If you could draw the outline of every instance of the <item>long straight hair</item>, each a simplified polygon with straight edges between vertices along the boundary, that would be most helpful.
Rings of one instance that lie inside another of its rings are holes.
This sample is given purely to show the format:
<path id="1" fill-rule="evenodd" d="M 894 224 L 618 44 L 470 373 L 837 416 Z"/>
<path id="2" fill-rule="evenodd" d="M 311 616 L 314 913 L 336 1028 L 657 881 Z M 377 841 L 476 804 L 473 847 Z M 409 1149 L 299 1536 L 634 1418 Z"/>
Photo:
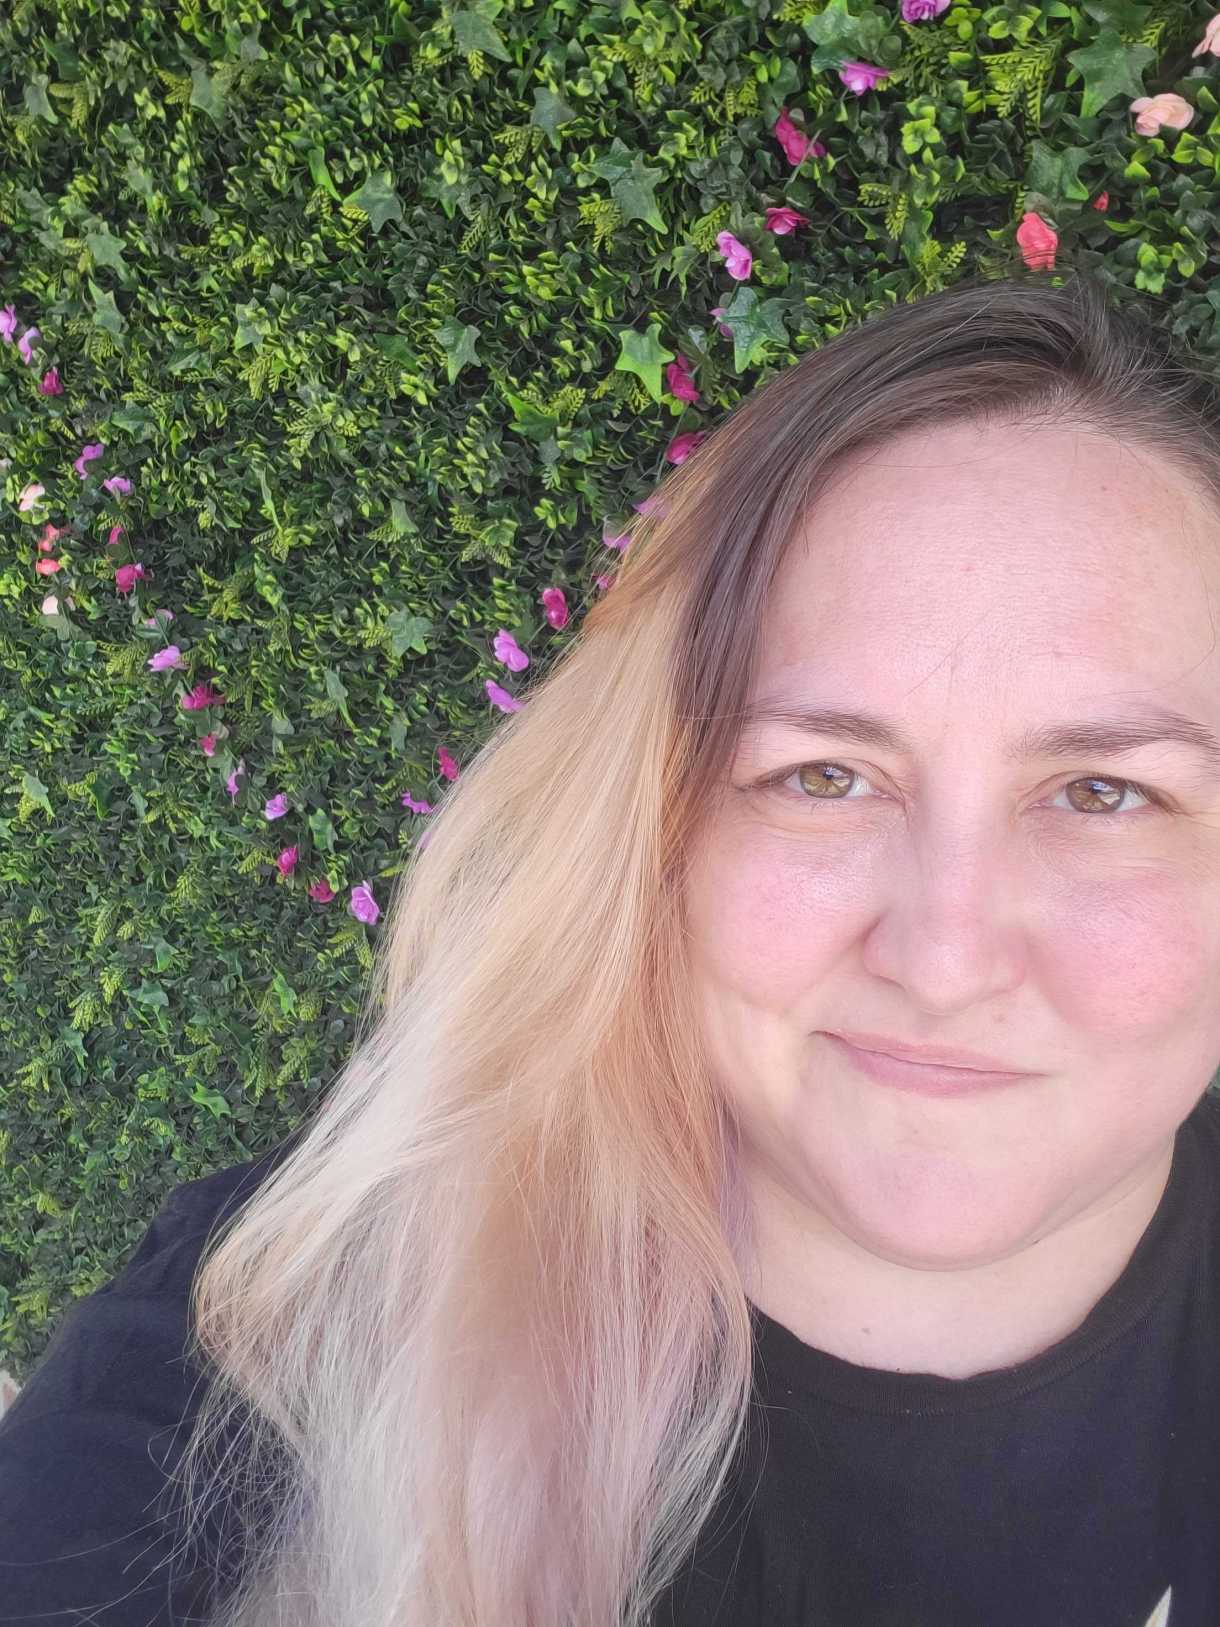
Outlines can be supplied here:
<path id="1" fill-rule="evenodd" d="M 616 579 L 517 711 L 504 719 L 441 801 L 426 844 L 397 879 L 353 1054 L 281 1164 L 208 1242 L 191 1288 L 191 1354 L 209 1380 L 182 1462 L 189 1548 L 207 1525 L 215 1574 L 212 1627 L 641 1627 L 693 1547 L 727 1480 L 751 1410 L 753 1235 L 735 1122 L 703 1046 L 693 995 L 682 899 L 688 858 L 722 791 L 756 674 L 770 589 L 790 543 L 840 458 L 906 431 L 963 421 L 1071 424 L 1157 451 L 1220 504 L 1220 415 L 1213 378 L 1180 355 L 1146 315 L 1116 311 L 1102 286 L 1075 272 L 1060 283 L 1018 271 L 1001 280 L 971 280 L 859 322 L 768 379 L 668 476 L 633 531 Z M 237 1543 L 231 1572 L 217 1559 L 221 1508 Z"/>

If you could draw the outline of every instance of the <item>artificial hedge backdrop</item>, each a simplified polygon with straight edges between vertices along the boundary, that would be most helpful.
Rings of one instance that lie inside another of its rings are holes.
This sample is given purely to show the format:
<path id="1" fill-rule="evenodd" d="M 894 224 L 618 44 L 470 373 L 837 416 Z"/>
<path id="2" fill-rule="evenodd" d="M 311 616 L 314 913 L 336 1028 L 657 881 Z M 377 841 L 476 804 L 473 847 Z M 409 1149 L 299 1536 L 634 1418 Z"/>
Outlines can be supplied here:
<path id="1" fill-rule="evenodd" d="M 635 504 L 756 384 L 867 313 L 974 274 L 1054 275 L 1088 265 L 1210 361 L 1219 347 L 1220 18 L 1189 4 L 832 0 L 540 0 L 181 1 L 17 0 L 0 20 L 0 507 L 0 976 L 0 1364 L 25 1379 L 67 1305 L 113 1276 L 173 1184 L 262 1152 L 293 1128 L 348 1054 L 391 880 L 424 835 L 435 797 L 612 584 Z"/>

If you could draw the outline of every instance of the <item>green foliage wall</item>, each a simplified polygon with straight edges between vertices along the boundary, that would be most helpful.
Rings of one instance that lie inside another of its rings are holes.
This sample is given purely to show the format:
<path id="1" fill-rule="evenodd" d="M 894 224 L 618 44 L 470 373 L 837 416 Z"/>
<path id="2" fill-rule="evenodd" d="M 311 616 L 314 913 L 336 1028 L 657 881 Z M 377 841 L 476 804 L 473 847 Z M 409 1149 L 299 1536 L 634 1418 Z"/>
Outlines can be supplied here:
<path id="1" fill-rule="evenodd" d="M 0 23 L 0 516 L 0 973 L 0 1364 L 26 1375 L 66 1305 L 111 1277 L 172 1185 L 264 1150 L 292 1128 L 347 1054 L 390 883 L 420 838 L 436 795 L 611 583 L 624 528 L 665 467 L 767 376 L 869 312 L 973 274 L 1091 265 L 1203 355 L 1220 347 L 1213 244 L 1220 201 L 1217 68 L 1205 11 L 1178 3 L 971 3 L 838 1 L 768 0 L 380 0 L 180 0 L 16 0 Z"/>

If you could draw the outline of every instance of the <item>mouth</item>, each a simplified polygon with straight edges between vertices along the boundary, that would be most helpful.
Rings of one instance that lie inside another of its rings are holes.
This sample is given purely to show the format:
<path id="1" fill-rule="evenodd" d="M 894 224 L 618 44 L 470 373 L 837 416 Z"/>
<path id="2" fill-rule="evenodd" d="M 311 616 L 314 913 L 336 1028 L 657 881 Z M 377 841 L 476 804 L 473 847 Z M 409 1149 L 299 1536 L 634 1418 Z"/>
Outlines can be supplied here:
<path id="1" fill-rule="evenodd" d="M 911 1061 L 859 1047 L 835 1034 L 825 1034 L 838 1053 L 858 1071 L 882 1084 L 912 1093 L 943 1097 L 977 1094 L 1023 1082 L 1036 1076 L 1028 1073 L 986 1071 Z"/>

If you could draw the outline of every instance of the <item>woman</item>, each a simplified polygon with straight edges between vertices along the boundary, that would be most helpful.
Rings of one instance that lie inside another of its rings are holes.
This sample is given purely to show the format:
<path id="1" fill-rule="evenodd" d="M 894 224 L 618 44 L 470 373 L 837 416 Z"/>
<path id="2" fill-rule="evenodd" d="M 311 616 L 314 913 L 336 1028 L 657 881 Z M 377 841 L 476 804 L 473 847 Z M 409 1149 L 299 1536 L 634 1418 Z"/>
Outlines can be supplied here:
<path id="1" fill-rule="evenodd" d="M 87 1603 L 101 1624 L 206 1619 L 218 1627 L 822 1627 L 1201 1627 L 1220 1618 L 1217 1108 L 1208 1087 L 1220 1056 L 1220 412 L 1212 383 L 1082 277 L 1060 287 L 1022 276 L 959 286 L 861 323 L 767 382 L 667 482 L 581 632 L 452 788 L 395 901 L 360 1044 L 316 1115 L 268 1159 L 178 1189 L 140 1250 L 81 1400 L 62 1334 L 0 1430 L 1 1583 L 17 1575 L 16 1619 Z M 85 1503 L 58 1549 L 120 1555 L 57 1597 L 45 1537 L 71 1473 L 4 1470 L 40 1448 L 68 1465 L 85 1411 L 99 1440 Z M 191 1359 L 141 1438 L 137 1394 L 176 1364 L 190 1299 Z M 135 1333 L 150 1307 L 176 1306 L 157 1337 Z M 41 1528 L 8 1510 L 43 1496 Z M 154 1503 L 157 1459 L 177 1494 Z"/>

